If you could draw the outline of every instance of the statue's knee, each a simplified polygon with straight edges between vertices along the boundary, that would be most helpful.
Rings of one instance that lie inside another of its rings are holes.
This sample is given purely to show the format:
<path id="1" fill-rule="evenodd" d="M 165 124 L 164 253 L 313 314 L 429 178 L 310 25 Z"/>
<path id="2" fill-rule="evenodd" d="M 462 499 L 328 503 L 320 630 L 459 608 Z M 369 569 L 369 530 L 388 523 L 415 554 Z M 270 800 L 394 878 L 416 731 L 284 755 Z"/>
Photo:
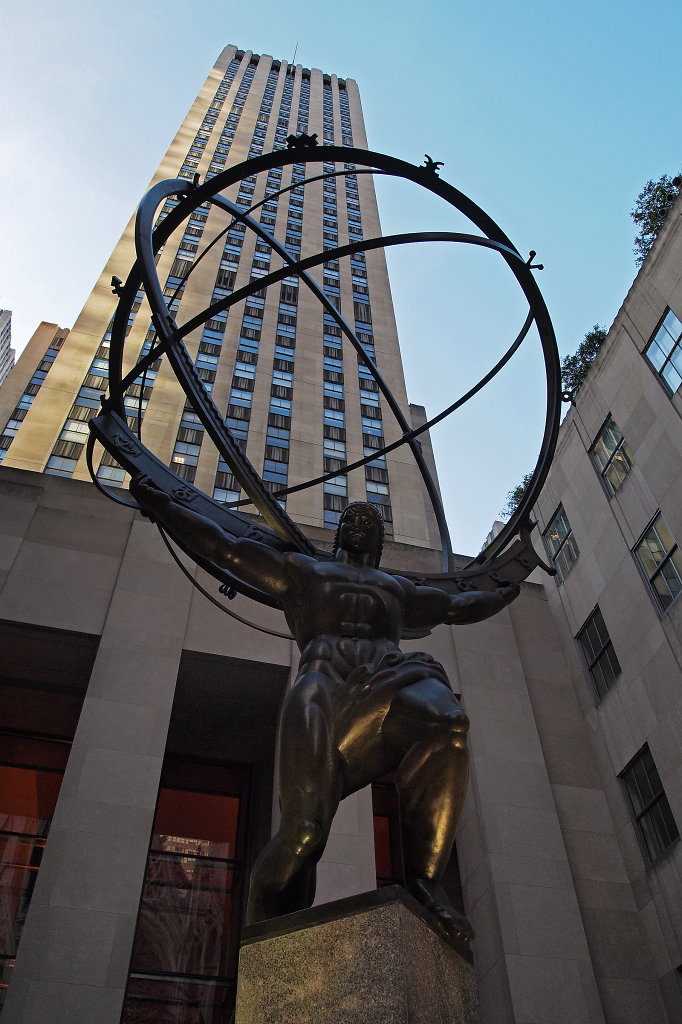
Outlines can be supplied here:
<path id="1" fill-rule="evenodd" d="M 321 825 L 317 820 L 307 819 L 298 824 L 292 831 L 291 844 L 296 854 L 305 857 L 313 853 L 319 846 L 323 839 L 323 829 Z"/>
<path id="2" fill-rule="evenodd" d="M 445 716 L 444 723 L 444 728 L 454 745 L 460 748 L 466 748 L 467 742 L 467 736 L 469 728 L 469 719 L 465 712 L 461 709 L 452 708 Z"/>

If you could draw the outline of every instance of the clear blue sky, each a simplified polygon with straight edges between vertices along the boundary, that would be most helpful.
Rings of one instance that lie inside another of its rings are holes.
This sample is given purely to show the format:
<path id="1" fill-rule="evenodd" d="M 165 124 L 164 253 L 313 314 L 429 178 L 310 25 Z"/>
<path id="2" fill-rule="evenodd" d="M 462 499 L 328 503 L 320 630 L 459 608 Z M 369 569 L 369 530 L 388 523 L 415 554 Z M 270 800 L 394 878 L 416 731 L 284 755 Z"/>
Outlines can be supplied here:
<path id="1" fill-rule="evenodd" d="M 441 174 L 488 211 L 523 253 L 534 248 L 546 269 L 538 276 L 564 354 L 573 351 L 593 323 L 610 325 L 635 275 L 629 209 L 646 180 L 681 166 L 679 61 L 682 9 L 675 0 L 595 0 L 462 3 L 348 0 L 338 6 L 306 2 L 236 4 L 203 0 L 190 3 L 118 0 L 115 4 L 26 0 L 4 13 L 0 43 L 0 204 L 0 307 L 12 309 L 14 342 L 21 349 L 41 319 L 71 326 L 179 123 L 221 49 L 228 42 L 290 61 L 297 43 L 297 62 L 358 80 L 371 148 L 421 163 L 426 152 L 445 163 Z M 438 412 L 494 362 L 526 315 L 493 255 L 421 249 L 392 254 L 390 263 L 410 399 Z M 510 489 L 536 461 L 544 396 L 537 354 L 529 338 L 515 368 L 474 407 L 448 423 L 434 438 L 455 548 L 475 554 Z M 453 216 L 401 188 L 378 186 L 383 230 L 448 228 Z"/>

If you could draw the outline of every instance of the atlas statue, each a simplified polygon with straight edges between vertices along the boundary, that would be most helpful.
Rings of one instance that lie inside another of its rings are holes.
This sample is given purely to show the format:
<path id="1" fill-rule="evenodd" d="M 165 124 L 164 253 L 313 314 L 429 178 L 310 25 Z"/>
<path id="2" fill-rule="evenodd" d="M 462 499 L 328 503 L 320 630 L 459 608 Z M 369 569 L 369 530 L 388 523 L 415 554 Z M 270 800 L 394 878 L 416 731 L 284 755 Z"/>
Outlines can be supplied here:
<path id="1" fill-rule="evenodd" d="M 233 539 L 213 521 L 177 503 L 142 475 L 131 483 L 131 491 L 142 507 L 193 551 L 279 600 L 302 655 L 296 681 L 284 700 L 280 723 L 280 828 L 258 858 L 251 879 L 246 921 L 253 923 L 310 907 L 314 899 L 316 864 L 322 856 L 339 801 L 390 772 L 395 772 L 406 888 L 434 917 L 447 938 L 468 941 L 474 936 L 469 922 L 455 910 L 440 883 L 451 853 L 468 779 L 467 716 L 450 687 L 444 668 L 427 653 L 401 652 L 398 642 L 404 629 L 424 630 L 439 624 L 472 624 L 497 613 L 519 594 L 518 584 L 506 583 L 494 591 L 470 591 L 454 595 L 380 570 L 384 520 L 373 505 L 356 501 L 342 512 L 331 558 L 324 562 L 298 552 L 281 553 L 253 539 Z"/>
<path id="2" fill-rule="evenodd" d="M 221 595 L 241 595 L 282 611 L 302 655 L 296 680 L 284 699 L 280 723 L 280 828 L 258 858 L 252 873 L 247 918 L 250 924 L 307 908 L 314 900 L 316 870 L 340 800 L 392 772 L 398 794 L 405 884 L 452 943 L 473 938 L 470 924 L 451 904 L 442 884 L 466 790 L 468 773 L 467 718 L 441 666 L 427 653 L 400 651 L 400 639 L 424 637 L 437 624 L 473 624 L 499 612 L 518 596 L 520 582 L 543 563 L 533 547 L 531 513 L 548 473 L 559 427 L 562 394 L 559 356 L 549 314 L 533 275 L 535 251 L 525 258 L 485 212 L 439 176 L 440 163 L 427 156 L 423 166 L 353 147 L 315 147 L 305 138 L 289 140 L 290 149 L 265 153 L 191 184 L 184 177 L 156 183 L 140 203 L 135 226 L 136 260 L 125 282 L 113 277 L 111 287 L 120 300 L 111 326 L 108 393 L 99 414 L 89 421 L 88 464 L 94 483 L 113 500 L 139 509 L 156 521 L 174 559 L 177 545 L 219 583 Z M 273 493 L 254 468 L 218 408 L 184 340 L 205 324 L 224 323 L 231 308 L 293 276 L 321 303 L 326 318 L 353 349 L 397 425 L 397 439 L 371 448 L 341 470 L 347 475 L 405 445 L 410 450 L 431 503 L 440 537 L 442 572 L 381 571 L 383 520 L 374 505 L 354 502 L 342 511 L 331 555 L 319 549 L 285 511 L 285 495 L 336 479 L 339 468 Z M 507 264 L 529 304 L 528 315 L 510 346 L 484 376 L 442 412 L 416 427 L 409 421 L 367 348 L 366 335 L 359 336 L 310 272 L 328 262 L 380 249 L 431 242 L 487 249 Z M 470 400 L 507 365 L 533 327 L 537 328 L 548 382 L 545 424 L 538 461 L 514 514 L 486 548 L 466 566 L 456 568 L 442 503 L 418 437 Z M 287 247 L 255 214 L 264 203 L 315 181 L 377 174 L 405 180 L 432 193 L 472 222 L 477 232 L 425 231 L 361 237 L 303 256 Z M 145 447 L 141 432 L 152 369 L 165 357 L 192 409 L 246 498 L 227 504 L 211 499 Z M 205 254 L 233 228 L 251 232 L 277 256 L 270 270 L 235 289 L 217 288 L 209 306 L 179 325 L 176 314 L 184 285 Z M 174 233 L 199 207 L 229 219 L 168 293 L 158 276 L 158 255 Z M 239 181 L 294 165 L 297 171 L 274 193 L 271 187 L 248 211 L 228 198 L 227 191 Z M 132 501 L 102 484 L 93 460 L 97 442 L 131 475 Z M 141 291 L 152 312 L 151 341 L 136 361 L 123 354 Z M 290 636 L 246 620 L 187 575 L 206 597 L 233 618 L 278 636 Z M 251 504 L 262 518 L 244 515 L 239 506 Z"/>

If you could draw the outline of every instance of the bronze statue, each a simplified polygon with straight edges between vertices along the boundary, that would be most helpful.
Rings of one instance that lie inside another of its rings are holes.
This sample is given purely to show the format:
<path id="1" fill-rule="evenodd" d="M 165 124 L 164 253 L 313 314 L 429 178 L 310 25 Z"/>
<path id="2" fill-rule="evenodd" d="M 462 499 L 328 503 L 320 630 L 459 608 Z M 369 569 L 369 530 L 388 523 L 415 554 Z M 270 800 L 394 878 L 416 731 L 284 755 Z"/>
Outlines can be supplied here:
<path id="1" fill-rule="evenodd" d="M 281 717 L 280 792 L 281 826 L 258 859 L 252 874 L 246 920 L 251 923 L 307 908 L 314 900 L 316 871 L 340 800 L 393 770 L 399 798 L 402 849 L 407 890 L 434 916 L 446 937 L 468 941 L 474 936 L 469 922 L 453 908 L 440 882 L 451 852 L 468 779 L 467 716 L 451 690 L 443 667 L 426 653 L 401 653 L 398 644 L 404 629 L 427 629 L 440 623 L 459 624 L 478 622 L 498 612 L 519 594 L 518 584 L 505 584 L 493 592 L 469 591 L 454 596 L 378 569 L 383 541 L 383 520 L 372 504 L 350 503 L 341 514 L 332 555 L 326 562 L 297 552 L 281 553 L 253 540 L 232 538 L 212 521 L 180 505 L 140 475 L 130 484 L 137 501 L 194 552 L 279 600 L 302 655 L 296 681 L 285 698 Z"/>

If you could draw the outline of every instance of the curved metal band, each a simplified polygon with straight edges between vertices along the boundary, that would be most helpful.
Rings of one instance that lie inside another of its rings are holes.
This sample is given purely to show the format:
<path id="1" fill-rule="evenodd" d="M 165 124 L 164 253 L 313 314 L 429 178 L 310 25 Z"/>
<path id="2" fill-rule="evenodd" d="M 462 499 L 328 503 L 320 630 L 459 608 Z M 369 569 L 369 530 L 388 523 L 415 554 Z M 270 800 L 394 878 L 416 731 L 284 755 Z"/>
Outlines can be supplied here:
<path id="1" fill-rule="evenodd" d="M 165 301 L 155 269 L 154 254 L 191 211 L 207 201 L 226 209 L 237 220 L 256 230 L 285 259 L 285 266 L 256 282 L 259 289 L 294 273 L 305 279 L 367 363 L 394 414 L 395 399 L 365 354 L 353 332 L 305 272 L 324 261 L 386 245 L 420 241 L 460 241 L 495 249 L 503 256 L 527 298 L 531 311 L 519 336 L 498 363 L 474 389 L 417 430 L 410 429 L 398 406 L 396 415 L 404 436 L 381 452 L 409 443 L 419 464 L 421 454 L 416 437 L 464 403 L 508 361 L 535 320 L 539 332 L 545 363 L 548 403 L 541 449 L 530 483 L 514 516 L 489 548 L 470 563 L 469 573 L 494 572 L 496 557 L 527 522 L 529 513 L 546 478 L 558 431 L 561 401 L 559 359 L 551 321 L 530 268 L 493 220 L 463 194 L 428 170 L 373 152 L 337 147 L 324 147 L 318 150 L 277 151 L 232 167 L 193 189 L 184 178 L 160 183 L 149 192 L 140 205 L 136 235 L 139 246 L 137 260 L 123 288 L 112 331 L 112 363 L 108 406 L 123 415 L 123 393 L 133 380 L 166 349 L 176 370 L 187 382 L 200 405 L 205 394 L 191 360 L 173 357 L 172 350 L 178 346 L 186 353 L 180 339 L 218 312 L 243 299 L 254 290 L 254 284 L 233 293 L 179 328 L 165 308 Z M 380 239 L 366 239 L 297 261 L 263 227 L 238 208 L 216 194 L 242 178 L 279 165 L 330 161 L 345 163 L 346 170 L 314 176 L 319 178 L 375 171 L 408 179 L 438 195 L 469 218 L 487 237 L 444 232 L 411 233 Z M 161 342 L 130 373 L 123 377 L 123 343 L 129 314 L 139 284 L 144 282 L 153 310 L 152 318 Z M 172 194 L 184 197 L 152 233 L 153 218 L 160 202 Z M 302 536 L 297 527 L 290 531 L 291 520 L 285 514 L 275 525 L 278 533 L 299 548 Z M 444 542 L 447 564 L 443 573 L 430 578 L 449 581 L 462 578 L 462 571 L 452 572 L 449 539 Z M 210 434 L 228 432 L 212 401 L 208 399 Z M 323 476 L 285 492 L 321 482 Z M 266 491 L 266 501 L 280 507 Z M 366 459 L 352 464 L 348 469 L 364 464 Z"/>

